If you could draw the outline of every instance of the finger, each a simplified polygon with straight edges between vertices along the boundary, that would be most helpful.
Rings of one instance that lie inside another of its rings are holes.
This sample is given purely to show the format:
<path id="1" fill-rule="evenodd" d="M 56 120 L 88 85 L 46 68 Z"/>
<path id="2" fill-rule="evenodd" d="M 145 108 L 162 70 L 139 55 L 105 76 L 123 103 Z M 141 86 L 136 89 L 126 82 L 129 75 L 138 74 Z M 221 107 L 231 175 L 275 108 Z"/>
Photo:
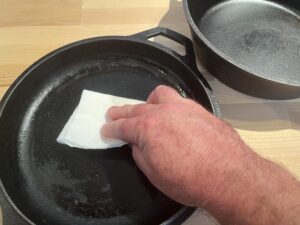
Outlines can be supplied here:
<path id="1" fill-rule="evenodd" d="M 133 144 L 137 144 L 138 138 L 139 133 L 138 132 L 137 126 L 138 120 L 129 118 L 130 119 L 121 119 L 109 122 L 103 125 L 101 129 L 101 133 L 106 137 L 116 139 L 122 140 L 129 143 Z"/>
<path id="2" fill-rule="evenodd" d="M 147 174 L 149 170 L 149 169 L 146 164 L 143 154 L 142 150 L 140 149 L 135 145 L 133 145 L 132 150 L 132 154 L 133 158 L 137 165 L 143 172 L 145 174 Z"/>
<path id="3" fill-rule="evenodd" d="M 140 104 L 136 105 L 128 105 L 117 107 L 116 106 L 109 109 L 107 113 L 108 117 L 112 120 L 117 120 L 122 118 L 126 118 L 135 117 L 150 111 L 154 110 L 157 106 L 152 104 Z"/>
<path id="4" fill-rule="evenodd" d="M 167 103 L 180 101 L 184 98 L 175 90 L 167 86 L 159 85 L 161 86 L 156 87 L 154 91 L 150 94 L 147 100 L 147 103 L 156 104 L 158 104 Z"/>

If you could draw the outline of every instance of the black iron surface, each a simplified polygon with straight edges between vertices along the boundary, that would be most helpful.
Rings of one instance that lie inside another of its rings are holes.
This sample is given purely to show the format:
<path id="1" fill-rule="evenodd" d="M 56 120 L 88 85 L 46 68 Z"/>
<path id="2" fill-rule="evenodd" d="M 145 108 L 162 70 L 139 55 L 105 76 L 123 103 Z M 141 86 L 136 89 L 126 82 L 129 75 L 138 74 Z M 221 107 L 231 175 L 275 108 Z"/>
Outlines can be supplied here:
<path id="1" fill-rule="evenodd" d="M 1 189 L 0 192 L 0 204 L 2 212 L 2 225 L 28 225 L 28 223 L 13 209 L 12 205 L 8 202 L 3 193 Z"/>
<path id="2" fill-rule="evenodd" d="M 169 224 L 180 224 L 194 209 L 186 208 L 171 200 L 154 188 L 136 166 L 131 156 L 131 150 L 129 146 L 107 150 L 92 151 L 73 148 L 56 143 L 56 139 L 78 102 L 83 89 L 143 100 L 145 100 L 151 91 L 159 84 L 169 85 L 178 90 L 182 95 L 190 97 L 200 102 L 209 110 L 218 115 L 218 108 L 211 95 L 211 91 L 197 70 L 191 42 L 186 38 L 169 30 L 159 28 L 128 37 L 109 37 L 88 39 L 68 45 L 49 54 L 30 67 L 12 86 L 1 101 L 0 114 L 0 173 L 3 190 L 11 204 L 22 217 L 30 223 L 56 225 L 70 224 L 74 225 L 113 224 L 159 224 L 167 220 Z M 185 45 L 188 56 L 181 56 L 169 49 L 146 40 L 155 35 L 164 35 Z"/>
<path id="3" fill-rule="evenodd" d="M 255 96 L 262 97 L 280 99 L 300 97 L 300 12 L 300 1 L 294 0 L 269 1 L 261 0 L 229 0 L 225 1 L 217 0 L 205 1 L 185 0 L 184 4 L 186 15 L 190 25 L 200 58 L 208 70 L 215 76 L 228 85 L 238 90 Z"/>

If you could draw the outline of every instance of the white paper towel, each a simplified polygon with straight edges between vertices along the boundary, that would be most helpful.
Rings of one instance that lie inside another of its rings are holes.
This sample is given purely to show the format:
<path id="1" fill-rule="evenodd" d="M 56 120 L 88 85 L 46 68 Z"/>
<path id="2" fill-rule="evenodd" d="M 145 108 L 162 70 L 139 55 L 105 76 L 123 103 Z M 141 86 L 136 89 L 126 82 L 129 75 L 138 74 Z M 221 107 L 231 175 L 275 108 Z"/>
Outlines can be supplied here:
<path id="1" fill-rule="evenodd" d="M 127 143 L 120 140 L 110 139 L 106 138 L 101 135 L 100 130 L 103 124 L 107 122 L 106 113 L 109 108 L 113 106 L 121 106 L 127 104 L 131 105 L 145 103 L 142 101 L 114 96 L 112 95 L 104 94 L 86 90 L 83 90 L 79 104 L 76 108 L 59 135 L 56 142 L 74 147 L 85 149 L 104 149 L 116 147 L 119 147 Z"/>

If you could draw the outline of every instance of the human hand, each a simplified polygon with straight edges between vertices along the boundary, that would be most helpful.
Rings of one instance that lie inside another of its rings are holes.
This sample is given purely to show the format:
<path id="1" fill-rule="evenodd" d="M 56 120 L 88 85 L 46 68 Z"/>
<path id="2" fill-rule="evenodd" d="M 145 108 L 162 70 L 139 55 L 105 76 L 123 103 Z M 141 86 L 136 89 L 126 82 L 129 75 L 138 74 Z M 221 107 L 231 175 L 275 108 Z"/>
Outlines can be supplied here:
<path id="1" fill-rule="evenodd" d="M 217 195 L 223 193 L 223 188 L 229 188 L 230 183 L 239 176 L 240 170 L 235 169 L 242 166 L 242 159 L 246 160 L 250 151 L 231 127 L 221 120 L 215 117 L 200 105 L 193 101 L 182 97 L 174 90 L 168 87 L 160 86 L 153 91 L 145 104 L 131 106 L 113 107 L 107 112 L 112 121 L 104 126 L 102 131 L 105 136 L 124 140 L 132 145 L 133 156 L 138 166 L 155 186 L 171 198 L 186 205 L 195 206 L 202 204 L 205 200 L 218 197 Z"/>
<path id="2" fill-rule="evenodd" d="M 248 147 L 234 130 L 223 121 L 215 117 L 194 101 L 182 97 L 174 90 L 165 86 L 159 86 L 149 96 L 146 104 L 113 107 L 107 112 L 112 121 L 102 126 L 102 133 L 108 137 L 121 139 L 131 144 L 133 157 L 139 167 L 153 184 L 160 190 L 171 198 L 183 204 L 191 206 L 201 206 L 205 208 L 224 224 L 255 225 L 278 224 L 298 224 L 300 209 L 300 186 L 296 179 L 279 166 L 259 156 Z"/>

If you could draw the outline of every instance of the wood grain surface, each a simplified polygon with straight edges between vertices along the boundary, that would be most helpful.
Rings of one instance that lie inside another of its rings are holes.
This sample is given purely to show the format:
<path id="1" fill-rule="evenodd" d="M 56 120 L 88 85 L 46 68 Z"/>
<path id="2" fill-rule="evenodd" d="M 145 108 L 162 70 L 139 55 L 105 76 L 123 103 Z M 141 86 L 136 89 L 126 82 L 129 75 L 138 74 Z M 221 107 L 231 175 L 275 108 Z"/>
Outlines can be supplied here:
<path id="1" fill-rule="evenodd" d="M 86 38 L 107 35 L 128 35 L 154 27 L 161 26 L 171 28 L 190 37 L 189 29 L 183 11 L 181 0 L 149 0 L 145 1 L 137 0 L 52 0 L 0 0 L 0 97 L 2 97 L 10 85 L 27 67 L 44 55 L 55 49 L 71 42 Z M 285 101 L 275 101 L 255 98 L 242 94 L 227 87 L 215 79 L 202 68 L 199 61 L 199 68 L 204 73 L 220 103 L 224 118 L 228 122 L 238 131 L 247 144 L 260 154 L 282 165 L 300 179 L 300 99 Z M 190 220 L 189 224 L 194 224 L 198 221 L 205 221 L 203 225 L 215 224 L 203 219 L 201 215 Z M 163 42 L 172 48 L 179 49 L 176 44 Z M 0 225 L 3 218 L 0 215 Z"/>

